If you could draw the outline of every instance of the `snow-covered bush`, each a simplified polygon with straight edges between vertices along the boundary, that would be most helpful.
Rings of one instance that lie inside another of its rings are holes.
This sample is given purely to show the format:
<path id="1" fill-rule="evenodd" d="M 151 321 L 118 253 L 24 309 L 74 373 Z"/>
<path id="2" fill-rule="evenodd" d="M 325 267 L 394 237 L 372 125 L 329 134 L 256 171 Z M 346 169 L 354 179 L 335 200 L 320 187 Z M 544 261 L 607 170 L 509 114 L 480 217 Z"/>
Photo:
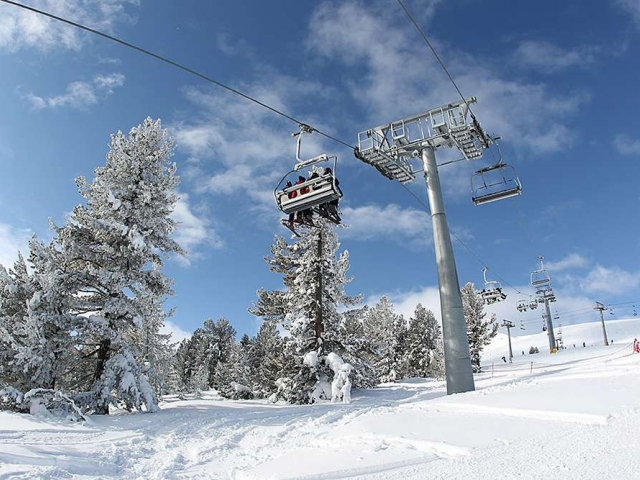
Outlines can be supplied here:
<path id="1" fill-rule="evenodd" d="M 11 387 L 6 387 L 0 391 L 0 410 L 10 410 L 23 413 L 29 413 L 36 416 L 52 419 L 74 422 L 87 420 L 86 418 L 71 398 L 62 392 L 50 389 L 33 389 L 24 394 Z"/>

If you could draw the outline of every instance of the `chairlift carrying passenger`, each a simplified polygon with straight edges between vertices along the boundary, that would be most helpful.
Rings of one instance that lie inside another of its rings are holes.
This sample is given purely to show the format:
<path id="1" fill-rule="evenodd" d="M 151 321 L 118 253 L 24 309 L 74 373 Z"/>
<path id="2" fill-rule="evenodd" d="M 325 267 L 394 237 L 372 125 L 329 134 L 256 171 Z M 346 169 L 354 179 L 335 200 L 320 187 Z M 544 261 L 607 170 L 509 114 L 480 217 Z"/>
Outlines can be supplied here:
<path id="1" fill-rule="evenodd" d="M 297 137 L 296 157 L 297 161 L 293 169 L 285 174 L 274 190 L 274 197 L 278 206 L 282 212 L 288 215 L 310 210 L 319 214 L 325 212 L 336 212 L 325 217 L 337 224 L 341 224 L 337 211 L 337 207 L 333 209 L 329 208 L 321 210 L 320 206 L 329 205 L 337 206 L 337 202 L 343 195 L 336 178 L 337 157 L 324 154 L 305 160 L 300 158 L 300 147 L 302 135 L 306 133 L 312 133 L 313 129 L 307 125 L 301 124 L 301 131 L 292 135 Z M 332 168 L 326 167 L 321 174 L 317 172 L 305 180 L 294 185 L 282 187 L 288 177 L 305 167 L 327 162 L 332 164 Z"/>
<path id="2" fill-rule="evenodd" d="M 486 276 L 487 268 L 488 267 L 484 267 L 482 271 L 483 271 L 484 282 L 484 288 L 479 294 L 486 304 L 492 304 L 506 299 L 507 295 L 503 293 L 502 288 L 499 282 L 495 281 L 488 281 Z"/>

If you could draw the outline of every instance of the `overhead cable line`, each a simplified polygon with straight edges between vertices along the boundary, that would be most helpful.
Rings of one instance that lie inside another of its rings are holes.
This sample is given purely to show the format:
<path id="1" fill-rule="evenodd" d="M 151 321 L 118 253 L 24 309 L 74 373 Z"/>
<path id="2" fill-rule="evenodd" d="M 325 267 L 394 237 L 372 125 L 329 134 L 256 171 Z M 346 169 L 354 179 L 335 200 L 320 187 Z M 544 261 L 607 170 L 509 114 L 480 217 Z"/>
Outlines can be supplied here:
<path id="1" fill-rule="evenodd" d="M 458 86 L 442 60 L 424 32 L 408 9 L 405 5 L 402 0 L 397 0 L 409 19 L 413 24 L 427 45 L 431 50 L 433 54 L 455 88 L 457 92 L 467 107 L 473 120 L 477 121 L 469 104 Z"/>
<path id="2" fill-rule="evenodd" d="M 33 7 L 18 3 L 11 0 L 0 0 L 0 1 L 32 12 L 69 25 L 102 37 L 149 56 L 194 75 L 206 81 L 244 98 L 283 117 L 300 125 L 307 125 L 306 123 L 299 120 L 294 117 L 275 108 L 253 97 L 227 85 L 189 67 L 143 48 L 116 37 L 78 23 Z M 314 131 L 323 136 L 353 150 L 357 148 L 341 140 L 317 129 L 309 127 Z"/>

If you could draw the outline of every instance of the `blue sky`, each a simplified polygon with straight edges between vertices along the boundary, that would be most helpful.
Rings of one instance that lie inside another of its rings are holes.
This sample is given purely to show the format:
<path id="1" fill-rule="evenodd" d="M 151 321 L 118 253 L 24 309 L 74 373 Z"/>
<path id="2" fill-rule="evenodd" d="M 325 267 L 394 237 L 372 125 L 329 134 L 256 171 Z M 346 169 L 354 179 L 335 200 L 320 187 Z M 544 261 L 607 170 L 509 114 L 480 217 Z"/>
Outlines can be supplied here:
<path id="1" fill-rule="evenodd" d="M 489 309 L 536 332 L 541 326 L 541 309 L 521 314 L 514 309 L 516 300 L 533 292 L 527 285 L 538 255 L 544 256 L 558 300 L 553 306 L 564 324 L 595 320 L 594 301 L 619 305 L 608 318 L 630 316 L 634 303 L 640 309 L 640 229 L 638 225 L 640 137 L 637 118 L 640 38 L 640 0 L 539 2 L 405 0 L 465 95 L 479 98 L 473 110 L 487 132 L 502 136 L 503 159 L 516 168 L 523 186 L 523 196 L 477 207 L 470 202 L 470 174 L 491 162 L 491 157 L 445 166 L 440 170 L 450 228 L 455 233 L 454 246 L 461 285 L 470 281 L 482 287 L 482 265 L 489 267 L 488 278 L 501 280 L 509 300 Z M 255 334 L 260 323 L 246 312 L 259 288 L 279 288 L 282 280 L 263 261 L 275 234 L 287 235 L 272 197 L 273 187 L 295 162 L 294 123 L 196 77 L 101 38 L 47 20 L 6 4 L 0 4 L 0 179 L 0 264 L 10 265 L 33 233 L 49 239 L 48 217 L 59 223 L 80 199 L 73 182 L 76 175 L 91 177 L 94 168 L 103 164 L 110 134 L 137 125 L 147 116 L 161 118 L 177 139 L 176 162 L 182 179 L 176 217 L 181 224 L 177 237 L 190 252 L 186 259 L 168 261 L 166 271 L 175 281 L 176 294 L 167 304 L 178 308 L 172 322 L 175 330 L 192 331 L 208 318 L 227 317 L 239 333 Z M 353 145 L 361 131 L 459 99 L 456 91 L 396 1 L 274 2 L 219 0 L 215 2 L 31 0 L 29 4 L 106 32 L 184 64 Z M 344 222 L 351 227 L 337 232 L 351 257 L 350 294 L 363 293 L 370 304 L 385 293 L 406 316 L 421 302 L 440 316 L 430 217 L 411 193 L 354 158 L 349 148 L 317 135 L 304 137 L 303 157 L 326 153 L 338 155 Z M 409 189 L 426 204 L 426 185 L 420 177 Z M 437 152 L 439 162 L 456 158 L 455 151 Z"/>

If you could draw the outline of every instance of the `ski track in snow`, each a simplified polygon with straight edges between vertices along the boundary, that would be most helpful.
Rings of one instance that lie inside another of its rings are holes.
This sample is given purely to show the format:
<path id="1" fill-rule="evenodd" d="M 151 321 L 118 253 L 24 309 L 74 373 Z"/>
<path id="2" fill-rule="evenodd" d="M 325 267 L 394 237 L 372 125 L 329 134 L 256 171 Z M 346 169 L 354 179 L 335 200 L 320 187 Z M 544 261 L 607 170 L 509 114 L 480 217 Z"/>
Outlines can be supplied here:
<path id="1" fill-rule="evenodd" d="M 351 405 L 318 404 L 310 406 L 275 405 L 258 401 L 236 402 L 221 400 L 213 391 L 196 400 L 164 402 L 159 414 L 118 414 L 107 417 L 93 417 L 83 425 L 69 425 L 23 415 L 0 413 L 0 479 L 93 479 L 97 478 L 148 479 L 327 480 L 331 479 L 414 480 L 429 478 L 539 478 L 559 475 L 567 479 L 640 478 L 640 456 L 640 355 L 630 355 L 628 350 L 598 348 L 538 357 L 532 374 L 529 360 L 504 366 L 476 376 L 476 391 L 446 397 L 444 382 L 411 380 L 356 394 Z"/>

